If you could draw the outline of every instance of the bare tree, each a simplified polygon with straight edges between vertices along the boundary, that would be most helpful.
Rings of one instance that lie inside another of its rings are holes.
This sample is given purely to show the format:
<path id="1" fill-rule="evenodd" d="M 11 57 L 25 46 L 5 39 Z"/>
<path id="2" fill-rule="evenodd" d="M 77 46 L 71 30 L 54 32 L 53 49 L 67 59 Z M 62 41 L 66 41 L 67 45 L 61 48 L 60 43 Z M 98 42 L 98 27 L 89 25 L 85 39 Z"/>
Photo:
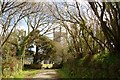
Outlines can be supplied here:
<path id="1" fill-rule="evenodd" d="M 120 20 L 120 15 L 119 11 L 120 13 L 120 8 L 119 4 L 120 4 L 119 2 L 107 2 L 109 3 L 105 2 L 89 2 L 90 5 L 94 13 L 100 22 L 101 28 L 107 41 L 107 43 L 106 43 L 109 47 L 109 51 L 112 52 L 119 52 L 120 50 L 120 40 L 119 36 L 120 32 L 120 23 L 119 18 Z M 100 8 L 99 10 L 97 9 Z"/>
<path id="2" fill-rule="evenodd" d="M 10 1 L 12 2 L 3 2 L 2 5 L 1 9 L 2 13 L 1 11 L 2 19 L 2 30 L 1 34 L 2 38 L 2 42 L 1 47 L 3 46 L 10 36 L 15 27 L 17 26 L 18 22 L 27 16 L 34 13 L 39 12 L 40 8 L 39 9 L 40 6 L 35 3 L 20 2 Z"/>
<path id="3" fill-rule="evenodd" d="M 2 35 L 2 47 L 6 46 L 6 44 L 10 43 L 13 47 L 13 44 L 16 48 L 16 54 L 17 54 L 16 56 L 20 59 L 21 59 L 23 65 L 24 61 L 24 59 L 26 48 L 27 45 L 35 41 L 35 39 L 39 38 L 41 33 L 41 36 L 46 34 L 47 32 L 51 30 L 51 26 L 52 26 L 49 21 L 48 18 L 50 17 L 44 12 L 47 11 L 43 8 L 45 7 L 43 3 L 39 2 L 41 3 L 34 3 L 24 2 L 20 3 L 18 2 L 14 2 L 13 1 L 14 5 L 12 3 L 11 6 L 15 6 L 15 5 L 20 4 L 19 6 L 15 7 L 12 8 L 12 7 L 6 11 L 5 12 L 3 8 L 4 13 L 2 15 L 3 24 L 2 25 L 3 27 L 1 37 Z M 28 31 L 27 35 L 24 35 L 22 39 L 20 35 L 16 36 L 19 38 L 21 38 L 20 41 L 13 41 L 9 39 L 11 39 L 11 35 L 15 29 L 19 23 L 19 21 L 23 21 L 26 22 L 27 26 L 24 27 L 28 27 L 29 30 Z"/>
<path id="4" fill-rule="evenodd" d="M 65 28 L 71 36 L 73 43 L 73 48 L 70 49 L 73 49 L 73 54 L 74 56 L 76 52 L 77 57 L 82 57 L 83 53 L 84 53 L 83 50 L 83 42 L 85 42 L 87 46 L 91 53 L 94 53 L 89 44 L 88 40 L 86 36 L 89 36 L 89 34 L 85 34 L 85 33 L 87 29 L 83 26 L 86 26 L 85 21 L 86 23 L 85 19 L 86 18 L 82 16 L 80 8 L 80 4 L 79 3 L 75 1 L 74 3 L 66 3 L 68 2 L 62 3 L 53 3 L 52 9 L 50 9 L 51 15 L 54 15 L 52 16 L 56 19 L 55 20 L 57 19 L 57 23 L 62 25 L 64 28 L 65 26 Z M 51 6 L 52 5 L 48 6 L 50 8 Z"/>
<path id="5" fill-rule="evenodd" d="M 56 23 L 60 24 L 67 30 L 70 35 L 71 39 L 72 39 L 72 44 L 73 44 L 71 49 L 73 49 L 72 52 L 73 50 L 73 55 L 77 54 L 77 57 L 83 57 L 81 56 L 87 53 L 92 54 L 93 54 L 97 53 L 101 51 L 104 51 L 106 47 L 108 50 L 109 48 L 109 47 L 106 43 L 106 39 L 104 38 L 105 34 L 103 34 L 101 29 L 100 26 L 99 22 L 95 15 L 91 9 L 88 3 L 83 3 L 86 5 L 83 5 L 75 0 L 74 2 L 73 0 L 73 3 L 63 2 L 55 3 L 54 1 L 52 5 L 51 2 L 48 6 L 50 10 L 51 15 L 54 17 L 53 20 L 56 20 Z M 68 40 L 68 42 L 69 43 L 71 43 L 70 40 Z"/>

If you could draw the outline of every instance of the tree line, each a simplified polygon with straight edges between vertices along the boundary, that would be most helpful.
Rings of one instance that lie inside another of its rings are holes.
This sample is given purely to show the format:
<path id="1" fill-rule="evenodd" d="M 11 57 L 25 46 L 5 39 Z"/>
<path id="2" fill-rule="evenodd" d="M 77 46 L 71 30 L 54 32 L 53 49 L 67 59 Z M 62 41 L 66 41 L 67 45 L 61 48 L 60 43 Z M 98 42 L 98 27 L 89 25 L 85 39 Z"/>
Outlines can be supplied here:
<path id="1" fill-rule="evenodd" d="M 1 19 L 2 23 L 1 24 L 1 35 L 0 33 L 1 52 L 3 59 L 1 60 L 4 60 L 2 64 L 3 66 L 3 71 L 9 69 L 13 70 L 13 66 L 16 65 L 17 67 L 16 63 L 12 64 L 13 61 L 18 59 L 18 63 L 20 60 L 21 64 L 21 69 L 22 69 L 24 61 L 24 57 L 26 52 L 27 47 L 32 43 L 36 42 L 43 42 L 36 39 L 45 40 L 44 39 L 44 38 L 41 39 L 41 36 L 48 35 L 52 33 L 54 33 L 50 31 L 53 30 L 57 28 L 57 27 L 64 28 L 66 32 L 64 35 L 67 44 L 67 48 L 62 48 L 59 53 L 60 54 L 52 54 L 53 57 L 59 55 L 64 60 L 63 62 L 67 61 L 68 59 L 72 57 L 74 59 L 80 59 L 87 55 L 93 56 L 94 55 L 98 53 L 107 52 L 111 54 L 115 54 L 120 52 L 120 36 L 119 38 L 120 30 L 120 3 L 118 2 L 85 2 L 81 3 L 76 0 L 72 0 L 74 1 L 72 3 L 66 2 L 50 2 L 46 3 L 42 2 L 34 3 L 36 2 L 19 2 L 15 1 L 7 2 L 2 2 L 1 7 L 0 15 L 2 16 Z M 28 30 L 24 31 L 20 30 L 22 31 L 17 30 L 17 27 L 20 23 L 20 21 L 24 21 L 25 24 L 26 22 L 27 28 Z M 11 68 L 7 68 L 8 64 L 10 64 Z M 56 27 L 52 27 L 56 25 L 56 24 L 60 25 Z M 39 44 L 43 46 L 46 44 L 42 43 L 44 44 Z M 46 50 L 46 46 L 42 48 Z M 51 51 L 51 48 L 47 48 L 48 50 L 50 49 Z M 46 41 L 48 39 L 46 38 L 45 38 Z M 70 56 L 65 56 L 65 55 L 69 55 Z M 2 73 L 5 74 L 7 73 Z"/>

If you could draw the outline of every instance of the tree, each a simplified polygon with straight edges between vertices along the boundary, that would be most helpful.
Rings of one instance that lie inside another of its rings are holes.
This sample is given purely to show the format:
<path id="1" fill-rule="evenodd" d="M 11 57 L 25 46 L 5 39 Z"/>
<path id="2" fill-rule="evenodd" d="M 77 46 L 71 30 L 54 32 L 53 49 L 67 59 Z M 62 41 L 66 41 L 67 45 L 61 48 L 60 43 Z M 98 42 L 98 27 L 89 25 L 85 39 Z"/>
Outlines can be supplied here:
<path id="1" fill-rule="evenodd" d="M 15 60 L 13 59 L 15 58 L 22 64 L 18 66 L 22 67 L 19 69 L 22 70 L 23 68 L 25 54 L 26 48 L 29 44 L 33 43 L 36 38 L 39 38 L 39 34 L 43 33 L 42 34 L 42 35 L 46 34 L 51 28 L 51 24 L 50 26 L 48 19 L 47 18 L 47 14 L 43 13 L 47 10 L 44 9 L 44 7 L 43 3 L 37 3 L 21 2 L 22 3 L 12 1 L 10 2 L 3 2 L 2 7 L 2 14 L 1 12 L 2 18 L 2 31 L 1 33 L 2 43 L 0 48 L 2 48 L 2 53 L 3 57 L 7 55 L 9 58 L 9 55 L 11 60 Z M 28 31 L 19 30 L 15 30 L 19 27 L 16 26 L 18 25 L 20 21 L 24 21 L 24 19 L 27 24 L 28 29 L 29 29 L 27 34 L 26 32 Z M 12 50 L 8 47 L 10 47 L 14 49 L 14 58 L 12 59 L 12 55 L 9 54 L 12 54 Z M 5 61 L 9 59 L 7 58 L 5 58 Z M 7 66 L 8 63 L 5 62 L 6 66 Z M 4 70 L 7 68 L 5 67 L 2 69 Z M 12 68 L 15 67 L 17 66 L 12 66 Z M 15 65 L 17 64 L 12 63 Z M 39 28 L 40 30 L 40 31 L 38 30 Z"/>
<path id="2" fill-rule="evenodd" d="M 81 14 L 80 8 L 80 4 L 76 1 L 75 2 L 71 4 L 70 2 L 70 4 L 66 2 L 64 3 L 60 2 L 62 3 L 53 3 L 53 7 L 50 3 L 50 6 L 48 6 L 49 8 L 52 7 L 52 9 L 50 9 L 51 14 L 54 18 L 56 21 L 57 19 L 56 23 L 57 23 L 64 27 L 70 35 L 69 37 L 71 38 L 67 41 L 71 41 L 67 43 L 70 43 L 72 46 L 69 45 L 70 52 L 72 53 L 75 58 L 79 58 L 83 57 L 84 53 L 87 53 L 94 54 L 94 53 L 93 49 L 89 43 L 90 40 L 86 38 L 89 37 L 87 36 L 91 37 L 91 34 L 90 34 L 92 30 L 92 27 L 91 29 L 87 26 L 87 22 L 86 17 L 83 17 L 85 16 Z M 85 46 L 83 48 L 83 44 L 87 46 Z M 92 40 L 94 40 L 93 38 L 92 36 Z M 63 7 L 60 7 L 61 6 Z"/>
<path id="3" fill-rule="evenodd" d="M 90 5 L 94 13 L 100 22 L 101 28 L 107 41 L 106 43 L 108 47 L 110 52 L 116 52 L 114 53 L 119 52 L 120 52 L 120 40 L 119 36 L 120 32 L 120 22 L 119 24 L 120 20 L 119 22 L 120 16 L 120 5 L 119 7 L 120 3 L 118 2 L 107 2 L 109 3 L 105 2 L 89 2 Z M 100 8 L 100 13 L 98 12 L 98 8 Z"/>
<path id="4" fill-rule="evenodd" d="M 35 41 L 36 48 L 36 52 L 34 56 L 32 57 L 34 57 L 33 62 L 33 64 L 36 64 L 37 62 L 37 64 L 43 60 L 48 59 L 50 59 L 50 55 L 54 54 L 56 51 L 56 50 L 55 46 L 54 41 L 53 41 L 49 39 L 45 36 L 41 36 L 40 34 L 39 39 L 38 37 Z"/>
<path id="5" fill-rule="evenodd" d="M 15 31 L 11 33 L 11 37 L 10 37 L 2 48 L 2 76 L 6 77 L 10 77 L 8 76 L 15 74 L 16 71 L 18 71 L 22 70 L 22 63 L 19 57 L 18 58 L 18 53 L 17 55 L 20 45 L 18 45 L 21 40 L 25 37 L 25 31 L 24 30 L 20 30 L 16 29 Z"/>
<path id="6" fill-rule="evenodd" d="M 69 35 L 70 35 L 68 40 L 68 38 L 66 38 L 68 43 L 68 51 L 76 58 L 81 58 L 85 55 L 88 54 L 92 55 L 98 53 L 102 52 L 100 51 L 105 51 L 106 47 L 109 50 L 111 50 L 107 43 L 106 45 L 106 40 L 105 36 L 107 36 L 107 34 L 104 34 L 103 29 L 102 30 L 99 21 L 91 9 L 89 4 L 87 2 L 85 6 L 80 3 L 76 1 L 73 1 L 73 3 L 64 2 L 54 3 L 54 1 L 52 5 L 51 2 L 48 6 L 50 13 L 51 13 L 50 16 L 53 16 L 53 21 L 57 20 L 56 21 L 56 23 L 59 24 L 66 29 Z M 105 7 L 98 5 L 101 9 Z M 113 42 L 111 43 L 107 42 L 113 46 L 114 48 Z M 92 3 L 90 3 L 92 7 Z M 98 11 L 100 10 L 96 10 L 94 11 Z M 96 4 L 98 4 L 97 1 Z M 94 6 L 94 7 L 98 7 L 96 6 Z M 99 12 L 95 13 L 98 14 L 98 13 Z M 113 40 L 112 38 L 111 41 Z M 94 8 L 96 9 L 98 8 Z"/>
<path id="7" fill-rule="evenodd" d="M 2 38 L 1 47 L 3 46 L 10 36 L 15 27 L 17 26 L 18 22 L 27 16 L 31 14 L 33 14 L 41 10 L 37 7 L 40 5 L 37 5 L 34 3 L 20 2 L 20 3 L 16 1 L 12 1 L 10 2 L 3 2 L 1 6 L 2 6 L 1 9 L 1 14 L 0 14 L 2 17 L 1 16 L 2 22 L 2 27 L 1 34 Z"/>

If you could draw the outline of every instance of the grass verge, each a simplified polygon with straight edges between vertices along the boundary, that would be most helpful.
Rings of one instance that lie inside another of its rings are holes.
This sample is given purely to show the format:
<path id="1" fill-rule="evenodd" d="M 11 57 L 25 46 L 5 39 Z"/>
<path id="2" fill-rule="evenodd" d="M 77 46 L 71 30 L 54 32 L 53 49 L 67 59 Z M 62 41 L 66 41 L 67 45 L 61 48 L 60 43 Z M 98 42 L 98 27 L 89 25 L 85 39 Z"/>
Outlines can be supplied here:
<path id="1" fill-rule="evenodd" d="M 13 77 L 16 78 L 31 78 L 35 76 L 36 74 L 40 72 L 40 70 L 36 69 L 38 70 L 34 69 L 26 69 L 28 70 L 24 70 L 19 73 Z"/>
<path id="2" fill-rule="evenodd" d="M 69 78 L 68 74 L 67 76 L 66 74 L 62 69 L 58 69 L 57 71 L 59 78 Z"/>

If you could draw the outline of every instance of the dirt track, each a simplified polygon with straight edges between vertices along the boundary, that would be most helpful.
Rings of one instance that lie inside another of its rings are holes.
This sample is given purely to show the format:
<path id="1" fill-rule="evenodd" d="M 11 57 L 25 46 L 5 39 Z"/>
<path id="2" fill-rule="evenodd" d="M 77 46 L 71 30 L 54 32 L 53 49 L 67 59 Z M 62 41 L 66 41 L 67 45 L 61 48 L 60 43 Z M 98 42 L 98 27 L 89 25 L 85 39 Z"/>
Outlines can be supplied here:
<path id="1" fill-rule="evenodd" d="M 44 69 L 40 71 L 41 72 L 37 74 L 32 78 L 38 78 L 45 79 L 49 79 L 52 80 L 50 79 L 58 80 L 59 79 L 57 73 L 55 69 Z"/>

